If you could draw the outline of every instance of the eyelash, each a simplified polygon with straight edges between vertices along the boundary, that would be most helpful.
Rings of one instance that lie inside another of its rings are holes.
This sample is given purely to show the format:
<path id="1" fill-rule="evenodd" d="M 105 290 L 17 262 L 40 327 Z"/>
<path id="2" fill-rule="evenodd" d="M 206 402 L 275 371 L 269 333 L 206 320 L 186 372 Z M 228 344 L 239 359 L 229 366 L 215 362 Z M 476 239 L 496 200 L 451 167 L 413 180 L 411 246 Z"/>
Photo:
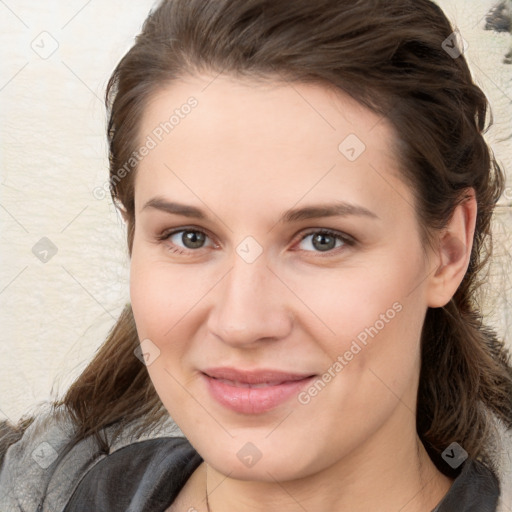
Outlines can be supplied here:
<path id="1" fill-rule="evenodd" d="M 297 243 L 301 242 L 311 235 L 316 234 L 332 236 L 337 240 L 343 241 L 343 246 L 334 248 L 324 252 L 320 251 L 303 251 L 310 253 L 316 253 L 321 257 L 330 256 L 336 254 L 346 246 L 351 247 L 356 244 L 356 240 L 352 237 L 346 234 L 328 229 L 311 229 L 300 237 Z M 186 227 L 170 231 L 166 231 L 157 237 L 159 242 L 164 242 L 168 241 L 170 237 L 176 234 L 186 232 L 193 232 L 200 233 L 211 239 L 208 233 L 203 230 L 192 227 Z M 173 253 L 183 255 L 190 254 L 198 251 L 204 247 L 197 249 L 182 249 L 173 244 L 167 248 Z"/>

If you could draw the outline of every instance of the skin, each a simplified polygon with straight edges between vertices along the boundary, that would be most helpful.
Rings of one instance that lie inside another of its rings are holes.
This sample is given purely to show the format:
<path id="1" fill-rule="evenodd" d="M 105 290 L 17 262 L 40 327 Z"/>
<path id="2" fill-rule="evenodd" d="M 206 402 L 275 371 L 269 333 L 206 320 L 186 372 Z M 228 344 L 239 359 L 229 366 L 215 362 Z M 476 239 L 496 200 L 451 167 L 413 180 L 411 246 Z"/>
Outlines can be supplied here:
<path id="1" fill-rule="evenodd" d="M 433 466 L 415 432 L 415 413 L 420 364 L 420 333 L 427 308 L 444 306 L 455 292 L 467 269 L 476 213 L 474 196 L 457 208 L 447 228 L 438 234 L 433 248 L 423 247 L 411 189 L 401 181 L 393 148 L 394 132 L 389 124 L 348 97 L 317 84 L 264 83 L 230 77 L 202 75 L 179 80 L 153 95 L 141 122 L 141 141 L 192 95 L 199 104 L 140 162 L 135 181 L 135 231 L 131 263 L 131 300 L 140 340 L 149 339 L 159 352 L 148 366 L 149 375 L 165 407 L 206 463 L 200 465 L 169 510 L 207 510 L 204 498 L 208 486 L 210 511 L 325 510 L 431 512 L 446 493 L 452 482 Z M 247 369 L 264 367 L 322 376 L 365 328 L 372 326 L 397 302 L 402 308 L 307 405 L 293 398 L 270 412 L 249 416 L 226 409 L 210 397 L 199 370 L 218 365 Z M 316 218 L 290 222 L 278 221 L 285 210 L 343 201 L 369 209 L 376 216 L 352 215 Z M 147 205 L 154 197 L 202 208 L 208 219 L 190 218 Z M 310 235 L 325 228 L 356 239 L 354 245 L 337 239 L 331 250 L 320 251 Z M 367 147 L 355 161 L 349 161 L 338 147 L 349 134 L 355 134 Z M 180 232 L 164 239 L 171 230 L 200 230 L 207 234 L 203 247 L 189 249 Z M 251 235 L 263 252 L 250 264 L 236 252 L 237 246 Z M 260 461 L 246 468 L 236 454 L 249 441 L 262 453 Z"/>

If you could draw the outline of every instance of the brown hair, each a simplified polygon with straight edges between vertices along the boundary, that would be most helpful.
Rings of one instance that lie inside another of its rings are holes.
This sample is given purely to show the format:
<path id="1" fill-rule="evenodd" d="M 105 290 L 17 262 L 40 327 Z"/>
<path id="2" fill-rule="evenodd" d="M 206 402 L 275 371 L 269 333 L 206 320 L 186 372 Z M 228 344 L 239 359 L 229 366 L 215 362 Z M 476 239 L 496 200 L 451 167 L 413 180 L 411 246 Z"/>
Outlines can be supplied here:
<path id="1" fill-rule="evenodd" d="M 469 186 L 475 189 L 478 208 L 476 230 L 469 267 L 460 287 L 445 308 L 428 309 L 422 334 L 422 359 L 417 412 L 417 431 L 433 459 L 455 440 L 473 457 L 487 460 L 492 439 L 492 414 L 512 428 L 512 372 L 508 354 L 494 333 L 483 325 L 474 294 L 491 250 L 490 223 L 493 209 L 503 189 L 503 175 L 484 139 L 488 106 L 485 95 L 474 83 L 464 56 L 450 55 L 442 46 L 454 31 L 440 8 L 428 0 L 166 0 L 149 15 L 133 47 L 118 64 L 109 82 L 106 96 L 112 196 L 125 211 L 128 221 L 128 245 L 131 250 L 135 223 L 134 208 L 134 165 L 121 181 L 117 173 L 130 159 L 140 139 L 140 118 L 155 91 L 180 77 L 202 72 L 223 73 L 254 79 L 318 83 L 341 90 L 376 113 L 388 119 L 395 131 L 402 174 L 415 193 L 418 220 L 427 238 L 445 225 Z M 78 424 L 77 439 L 96 433 L 108 425 L 140 418 L 142 429 L 157 423 L 166 414 L 143 365 L 133 354 L 139 343 L 131 310 L 128 305 L 100 351 L 63 399 Z"/>

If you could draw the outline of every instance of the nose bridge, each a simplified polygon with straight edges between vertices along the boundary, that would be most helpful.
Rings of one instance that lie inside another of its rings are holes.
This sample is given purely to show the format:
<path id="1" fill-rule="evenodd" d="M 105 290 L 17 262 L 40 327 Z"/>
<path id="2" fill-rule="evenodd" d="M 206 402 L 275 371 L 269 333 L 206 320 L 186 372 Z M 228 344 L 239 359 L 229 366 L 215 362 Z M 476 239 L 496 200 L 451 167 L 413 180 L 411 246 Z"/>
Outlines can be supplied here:
<path id="1" fill-rule="evenodd" d="M 285 296 L 279 288 L 279 282 L 267 267 L 267 263 L 265 257 L 260 257 L 250 263 L 237 253 L 233 260 L 232 268 L 220 285 L 217 291 L 216 302 L 210 315 L 209 324 L 210 331 L 227 343 L 241 345 L 254 343 L 262 339 L 277 339 L 287 335 L 291 327 L 291 315 L 285 303 Z"/>

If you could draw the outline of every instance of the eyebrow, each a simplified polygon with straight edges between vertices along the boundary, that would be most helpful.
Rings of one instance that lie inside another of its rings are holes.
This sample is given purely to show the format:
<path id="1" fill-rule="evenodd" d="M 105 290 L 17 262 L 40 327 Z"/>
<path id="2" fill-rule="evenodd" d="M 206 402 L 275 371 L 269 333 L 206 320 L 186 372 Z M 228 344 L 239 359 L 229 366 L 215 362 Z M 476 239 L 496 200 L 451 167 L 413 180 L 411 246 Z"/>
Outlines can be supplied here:
<path id="1" fill-rule="evenodd" d="M 323 204 L 291 209 L 283 213 L 278 222 L 291 223 L 311 219 L 326 217 L 343 216 L 362 216 L 375 219 L 379 219 L 378 215 L 362 206 L 340 201 L 330 204 Z M 142 210 L 148 209 L 154 209 L 191 218 L 203 220 L 209 220 L 210 218 L 204 211 L 197 207 L 169 201 L 161 197 L 154 197 L 145 203 Z"/>
<path id="2" fill-rule="evenodd" d="M 380 218 L 375 213 L 362 206 L 340 201 L 332 204 L 313 205 L 289 210 L 284 213 L 280 219 L 280 222 L 297 222 L 303 220 L 325 217 L 344 216 L 362 216 L 376 219 Z"/>
<path id="3" fill-rule="evenodd" d="M 200 208 L 195 207 L 174 202 L 168 201 L 160 197 L 155 197 L 146 202 L 142 209 L 143 210 L 150 208 L 166 212 L 166 213 L 175 214 L 198 219 L 207 219 L 208 217 Z"/>

